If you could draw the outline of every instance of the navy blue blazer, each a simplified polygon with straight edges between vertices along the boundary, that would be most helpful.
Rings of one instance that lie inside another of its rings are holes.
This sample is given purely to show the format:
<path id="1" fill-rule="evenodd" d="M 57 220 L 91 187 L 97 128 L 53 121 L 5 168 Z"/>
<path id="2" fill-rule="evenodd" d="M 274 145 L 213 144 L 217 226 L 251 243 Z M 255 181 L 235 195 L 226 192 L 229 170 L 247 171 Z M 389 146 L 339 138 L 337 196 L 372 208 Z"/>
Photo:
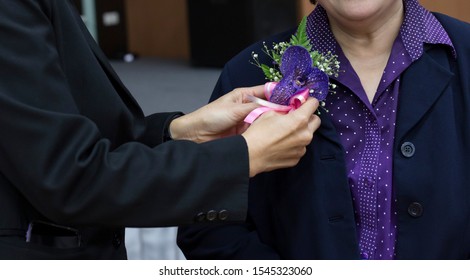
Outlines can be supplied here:
<path id="1" fill-rule="evenodd" d="M 394 195 L 397 199 L 398 225 L 396 253 L 398 259 L 470 259 L 470 25 L 437 13 L 438 18 L 450 35 L 458 55 L 458 60 L 454 59 L 448 48 L 440 45 L 425 46 L 425 54 L 402 75 L 394 149 Z M 322 123 L 304 157 L 296 167 L 259 175 L 252 180 L 249 195 L 249 216 L 246 223 L 236 223 L 229 225 L 183 227 L 179 229 L 178 244 L 188 259 L 359 259 L 359 255 L 353 206 L 345 166 L 344 151 L 334 127 L 327 114 L 321 114 Z M 213 94 L 213 99 L 237 87 L 259 84 L 265 81 L 260 69 L 249 66 L 252 51 L 259 52 L 262 43 L 257 43 L 239 54 L 226 65 Z M 286 40 L 291 36 L 291 31 L 266 40 L 267 45 Z M 401 148 L 406 142 L 412 143 L 415 149 L 412 157 L 405 157 Z"/>

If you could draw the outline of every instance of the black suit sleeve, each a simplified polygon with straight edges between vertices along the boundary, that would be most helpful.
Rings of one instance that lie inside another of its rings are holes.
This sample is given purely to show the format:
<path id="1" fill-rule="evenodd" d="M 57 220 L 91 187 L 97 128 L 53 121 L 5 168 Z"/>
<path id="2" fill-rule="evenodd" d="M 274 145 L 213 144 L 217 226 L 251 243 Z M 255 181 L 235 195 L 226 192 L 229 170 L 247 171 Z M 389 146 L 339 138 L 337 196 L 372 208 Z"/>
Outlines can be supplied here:
<path id="1" fill-rule="evenodd" d="M 260 239 L 256 226 L 250 216 L 250 212 L 255 208 L 261 212 L 265 212 L 263 201 L 259 201 L 259 190 L 253 190 L 259 186 L 250 185 L 249 200 L 249 211 L 246 223 L 237 223 L 218 225 L 199 225 L 180 227 L 178 231 L 177 244 L 188 259 L 279 259 L 280 257 L 274 248 Z M 258 85 L 266 82 L 261 71 L 249 63 L 251 56 L 251 51 L 261 50 L 262 44 L 256 44 L 238 55 L 225 66 L 214 90 L 210 100 L 214 100 L 237 87 Z"/>
<path id="2" fill-rule="evenodd" d="M 168 226 L 191 223 L 197 213 L 212 210 L 227 210 L 229 214 L 228 220 L 244 220 L 246 216 L 249 165 L 246 143 L 241 136 L 223 139 L 199 145 L 188 141 L 172 141 L 152 147 L 162 141 L 143 143 L 138 139 L 148 138 L 152 130 L 159 129 L 154 135 L 160 135 L 171 114 L 156 115 L 147 119 L 147 128 L 142 128 L 143 116 L 129 110 L 124 99 L 115 92 L 86 90 L 94 88 L 90 84 L 110 83 L 110 81 L 82 80 L 83 89 L 71 80 L 81 79 L 81 75 L 70 75 L 74 68 L 82 68 L 82 72 L 98 70 L 83 64 L 93 54 L 88 50 L 76 50 L 76 42 L 63 39 L 69 31 L 75 31 L 72 26 L 58 26 L 61 14 L 67 12 L 65 1 L 29 0 L 13 1 L 0 1 L 0 114 L 0 171 L 4 182 L 14 187 L 35 210 L 55 222 L 71 225 L 132 226 Z M 68 49 L 84 56 L 74 58 L 76 65 L 65 64 Z M 93 106 L 100 108 L 92 111 Z"/>

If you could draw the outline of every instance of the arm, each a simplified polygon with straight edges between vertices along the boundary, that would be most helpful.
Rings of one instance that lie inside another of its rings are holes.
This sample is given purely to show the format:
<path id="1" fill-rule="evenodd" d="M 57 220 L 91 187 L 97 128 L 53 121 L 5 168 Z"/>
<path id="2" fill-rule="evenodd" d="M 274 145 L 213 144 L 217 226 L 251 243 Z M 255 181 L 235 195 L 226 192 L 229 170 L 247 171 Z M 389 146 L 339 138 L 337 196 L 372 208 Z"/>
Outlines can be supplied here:
<path id="1" fill-rule="evenodd" d="M 199 225 L 180 227 L 178 233 L 178 245 L 188 259 L 279 259 L 280 257 L 276 250 L 261 240 L 257 232 L 257 226 L 251 217 L 251 212 L 255 209 L 263 209 L 263 211 L 256 211 L 264 213 L 269 217 L 269 208 L 264 199 L 256 200 L 258 198 L 266 196 L 255 195 L 260 193 L 259 188 L 269 191 L 269 187 L 251 185 L 249 195 L 250 205 L 247 222 L 243 223 L 236 223 L 220 225 Z M 252 50 L 259 51 L 263 45 L 259 44 L 247 49 L 237 56 L 225 66 L 214 90 L 210 100 L 212 101 L 217 99 L 221 96 L 237 87 L 244 85 L 250 86 L 265 82 L 264 76 L 260 70 L 249 63 Z M 285 39 L 280 38 L 276 41 L 282 41 Z"/>
<path id="2" fill-rule="evenodd" d="M 248 102 L 246 96 L 251 95 L 264 98 L 264 86 L 257 86 L 248 88 L 238 88 L 190 114 L 174 120 L 170 126 L 171 132 L 178 139 L 185 139 L 202 143 L 207 141 L 240 134 L 245 138 L 248 147 L 250 178 L 260 173 L 277 169 L 295 166 L 306 151 L 306 146 L 311 142 L 313 134 L 320 124 L 320 119 L 314 113 L 318 106 L 318 100 L 311 98 L 298 109 L 287 114 L 281 114 L 274 112 L 268 112 L 259 118 L 253 124 L 249 125 L 243 121 L 250 112 L 258 107 L 256 103 Z"/>
<path id="3" fill-rule="evenodd" d="M 204 259 L 225 260 L 248 260 L 252 259 L 265 260 L 277 260 L 282 258 L 274 244 L 276 243 L 274 234 L 275 230 L 272 223 L 272 206 L 271 206 L 268 192 L 272 190 L 272 184 L 265 184 L 263 178 L 269 174 L 262 174 L 251 180 L 249 192 L 249 207 L 248 216 L 245 222 L 238 222 L 210 225 L 191 225 L 178 227 L 177 243 L 187 259 L 192 260 Z M 266 233 L 263 236 L 257 231 Z"/>
<path id="4" fill-rule="evenodd" d="M 36 210 L 53 221 L 70 225 L 133 226 L 161 226 L 192 223 L 196 213 L 223 209 L 229 211 L 229 220 L 245 220 L 246 210 L 249 166 L 246 142 L 241 135 L 201 144 L 185 141 L 173 141 L 153 147 L 160 141 L 142 143 L 137 141 L 147 129 L 142 127 L 141 116 L 124 105 L 121 89 L 114 85 L 105 87 L 101 84 L 111 84 L 97 63 L 84 67 L 83 61 L 94 61 L 93 53 L 78 49 L 75 41 L 63 42 L 73 45 L 72 50 L 85 57 L 74 57 L 58 44 L 62 37 L 77 29 L 66 25 L 71 30 L 60 30 L 50 18 L 68 12 L 64 7 L 68 1 L 24 1 L 0 1 L 0 66 L 0 106 L 2 113 L 0 120 L 0 166 L 1 174 L 10 185 L 4 188 L 14 188 Z M 72 76 L 69 67 L 80 67 L 85 71 L 95 71 L 95 80 L 82 81 L 87 91 L 72 85 L 73 81 L 82 77 Z M 158 122 L 167 122 L 169 115 L 160 115 L 147 122 L 158 130 Z M 93 90 L 90 83 L 106 90 Z M 64 62 L 73 59 L 73 66 Z"/>

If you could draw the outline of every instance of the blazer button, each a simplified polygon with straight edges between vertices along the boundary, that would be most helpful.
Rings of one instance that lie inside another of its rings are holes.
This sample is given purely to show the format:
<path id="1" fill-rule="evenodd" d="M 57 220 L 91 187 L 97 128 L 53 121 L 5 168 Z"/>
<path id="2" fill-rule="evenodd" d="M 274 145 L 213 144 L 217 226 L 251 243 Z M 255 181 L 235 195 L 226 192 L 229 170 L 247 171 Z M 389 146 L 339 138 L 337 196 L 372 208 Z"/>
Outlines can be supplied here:
<path id="1" fill-rule="evenodd" d="M 413 157 L 415 153 L 416 150 L 414 144 L 410 142 L 406 142 L 402 144 L 401 148 L 401 152 L 404 157 L 409 158 Z"/>
<path id="2" fill-rule="evenodd" d="M 228 219 L 229 213 L 227 210 L 221 210 L 219 213 L 218 218 L 219 216 L 219 220 L 224 221 Z"/>
<path id="3" fill-rule="evenodd" d="M 206 217 L 205 213 L 202 212 L 198 213 L 195 217 L 195 221 L 198 222 L 203 222 L 206 218 Z"/>
<path id="4" fill-rule="evenodd" d="M 408 210 L 409 215 L 415 218 L 418 218 L 422 216 L 423 214 L 423 208 L 421 204 L 417 202 L 414 202 L 409 205 Z"/>
<path id="5" fill-rule="evenodd" d="M 212 221 L 216 220 L 217 216 L 217 212 L 213 210 L 209 210 L 211 211 L 208 211 L 206 217 L 208 221 Z"/>

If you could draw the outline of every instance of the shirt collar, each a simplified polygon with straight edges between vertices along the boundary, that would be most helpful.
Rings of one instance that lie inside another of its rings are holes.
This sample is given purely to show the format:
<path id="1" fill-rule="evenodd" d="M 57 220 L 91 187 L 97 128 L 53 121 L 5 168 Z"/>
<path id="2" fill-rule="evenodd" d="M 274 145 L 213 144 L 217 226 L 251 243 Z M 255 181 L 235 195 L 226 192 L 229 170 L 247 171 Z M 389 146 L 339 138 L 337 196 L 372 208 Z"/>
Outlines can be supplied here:
<path id="1" fill-rule="evenodd" d="M 432 44 L 434 45 L 439 44 L 445 45 L 451 48 L 452 54 L 456 57 L 455 49 L 449 36 L 441 24 L 433 14 L 428 11 L 415 0 L 404 0 L 405 8 L 405 18 L 400 31 L 401 36 L 405 47 L 413 62 L 414 61 L 420 58 L 424 52 L 424 44 Z"/>
<path id="2" fill-rule="evenodd" d="M 405 10 L 405 18 L 400 31 L 400 35 L 406 50 L 413 61 L 420 58 L 424 52 L 424 44 L 440 44 L 445 45 L 451 48 L 453 56 L 456 57 L 456 52 L 451 40 L 444 28 L 434 15 L 419 4 L 417 0 L 404 0 Z M 326 53 L 330 51 L 334 53 L 338 53 L 338 44 L 330 28 L 328 18 L 325 9 L 318 4 L 314 11 L 308 16 L 307 23 L 307 32 L 311 41 L 313 49 L 317 50 L 322 53 Z"/>

